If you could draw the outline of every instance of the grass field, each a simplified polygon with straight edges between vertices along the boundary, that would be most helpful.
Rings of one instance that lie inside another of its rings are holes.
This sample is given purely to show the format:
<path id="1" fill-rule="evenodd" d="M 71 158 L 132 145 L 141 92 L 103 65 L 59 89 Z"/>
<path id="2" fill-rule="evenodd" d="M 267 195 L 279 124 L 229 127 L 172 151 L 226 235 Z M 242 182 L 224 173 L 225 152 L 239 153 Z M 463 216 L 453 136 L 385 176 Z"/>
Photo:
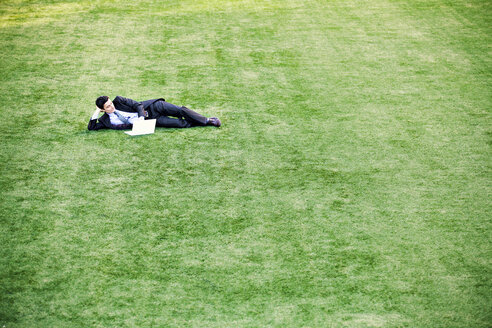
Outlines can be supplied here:
<path id="1" fill-rule="evenodd" d="M 0 5 L 0 104 L 2 120 L 0 131 L 0 327 L 490 327 L 492 323 L 492 240 L 491 213 L 492 3 L 487 0 L 291 0 L 49 1 L 1 0 Z M 96 97 L 103 94 L 142 100 L 158 97 L 222 119 L 222 128 L 158 129 L 154 135 L 132 138 L 119 131 L 86 131 Z"/>

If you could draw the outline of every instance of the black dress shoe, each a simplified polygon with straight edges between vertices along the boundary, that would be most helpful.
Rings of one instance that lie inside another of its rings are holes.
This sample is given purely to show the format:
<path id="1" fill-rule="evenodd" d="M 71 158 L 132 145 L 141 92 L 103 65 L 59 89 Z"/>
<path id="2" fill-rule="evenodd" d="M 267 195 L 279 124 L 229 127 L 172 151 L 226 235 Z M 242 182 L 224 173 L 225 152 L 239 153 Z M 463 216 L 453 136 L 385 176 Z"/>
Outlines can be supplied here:
<path id="1" fill-rule="evenodd" d="M 222 126 L 221 125 L 221 121 L 217 118 L 215 117 L 211 117 L 211 119 L 210 117 L 207 124 L 210 125 L 212 125 L 218 127 Z"/>

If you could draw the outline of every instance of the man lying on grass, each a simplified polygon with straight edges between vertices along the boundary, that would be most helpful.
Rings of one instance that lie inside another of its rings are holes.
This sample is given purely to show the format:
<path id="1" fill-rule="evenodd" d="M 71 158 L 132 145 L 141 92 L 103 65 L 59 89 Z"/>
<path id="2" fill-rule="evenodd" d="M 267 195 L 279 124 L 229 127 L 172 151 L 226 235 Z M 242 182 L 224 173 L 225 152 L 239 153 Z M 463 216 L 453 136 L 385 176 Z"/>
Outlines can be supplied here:
<path id="1" fill-rule="evenodd" d="M 90 120 L 88 126 L 88 130 L 111 129 L 131 129 L 134 122 L 138 120 L 151 119 L 156 119 L 156 126 L 160 127 L 179 128 L 185 128 L 210 125 L 220 127 L 221 123 L 219 119 L 215 117 L 208 118 L 192 110 L 185 107 L 180 107 L 167 102 L 162 98 L 149 100 L 138 102 L 131 99 L 118 96 L 112 101 L 106 96 L 99 96 L 96 101 L 97 108 Z M 100 112 L 105 112 L 102 116 L 98 117 Z M 168 117 L 171 116 L 176 118 Z"/>

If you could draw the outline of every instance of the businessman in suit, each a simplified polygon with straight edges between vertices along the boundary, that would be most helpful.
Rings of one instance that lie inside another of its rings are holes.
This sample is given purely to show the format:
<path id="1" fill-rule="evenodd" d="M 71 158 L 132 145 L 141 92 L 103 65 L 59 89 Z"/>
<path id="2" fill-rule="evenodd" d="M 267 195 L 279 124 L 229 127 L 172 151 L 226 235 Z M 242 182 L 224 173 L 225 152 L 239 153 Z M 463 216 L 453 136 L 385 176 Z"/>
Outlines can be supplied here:
<path id="1" fill-rule="evenodd" d="M 93 113 L 88 125 L 88 130 L 111 129 L 131 129 L 133 124 L 137 120 L 152 119 L 156 119 L 156 126 L 160 127 L 181 128 L 187 128 L 197 126 L 205 126 L 209 125 L 213 126 L 220 127 L 221 123 L 219 119 L 215 117 L 208 118 L 194 111 L 183 106 L 181 107 L 167 102 L 162 98 L 148 100 L 140 102 L 131 99 L 118 96 L 112 101 L 106 96 L 101 96 L 96 99 L 97 110 Z M 100 112 L 104 112 L 103 116 L 99 117 Z"/>

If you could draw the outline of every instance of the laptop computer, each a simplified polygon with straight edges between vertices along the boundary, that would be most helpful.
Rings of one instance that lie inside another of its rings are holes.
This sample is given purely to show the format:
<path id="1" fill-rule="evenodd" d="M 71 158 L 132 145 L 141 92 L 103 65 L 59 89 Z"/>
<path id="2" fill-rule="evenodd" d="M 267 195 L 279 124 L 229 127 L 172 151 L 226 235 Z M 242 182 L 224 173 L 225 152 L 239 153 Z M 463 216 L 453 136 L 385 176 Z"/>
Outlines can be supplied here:
<path id="1" fill-rule="evenodd" d="M 155 131 L 156 119 L 149 119 L 151 120 L 134 121 L 132 131 L 125 131 L 125 133 L 131 136 L 134 136 L 148 134 L 153 134 Z"/>

